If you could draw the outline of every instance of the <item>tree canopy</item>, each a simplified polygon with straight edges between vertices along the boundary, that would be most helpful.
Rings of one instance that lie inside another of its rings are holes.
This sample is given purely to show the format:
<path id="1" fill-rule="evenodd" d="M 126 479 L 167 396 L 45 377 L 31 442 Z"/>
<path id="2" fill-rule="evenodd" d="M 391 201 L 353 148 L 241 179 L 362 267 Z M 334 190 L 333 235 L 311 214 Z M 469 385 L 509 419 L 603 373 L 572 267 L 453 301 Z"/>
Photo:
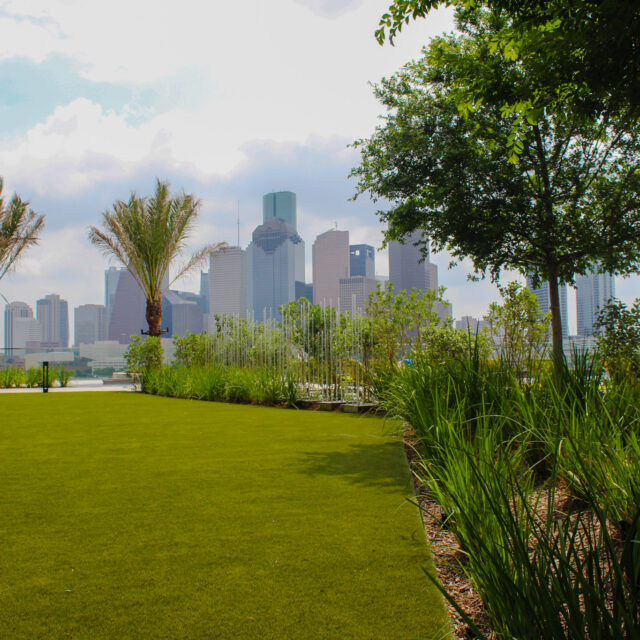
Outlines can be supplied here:
<path id="1" fill-rule="evenodd" d="M 507 59 L 518 59 L 526 62 L 536 72 L 529 75 L 531 104 L 572 103 L 574 108 L 590 113 L 612 107 L 638 116 L 640 112 L 640 4 L 633 1 L 607 0 L 394 0 L 382 18 L 375 36 L 381 44 L 387 40 L 393 43 L 405 24 L 414 19 L 427 17 L 429 12 L 443 5 L 456 7 L 459 26 L 463 30 L 468 13 L 483 7 L 508 18 L 502 29 L 494 34 L 494 43 Z"/>
<path id="2" fill-rule="evenodd" d="M 510 21 L 496 12 L 479 10 L 467 13 L 464 33 L 434 39 L 422 57 L 375 87 L 376 96 L 388 111 L 371 138 L 355 141 L 361 152 L 361 164 L 351 172 L 359 180 L 357 191 L 388 202 L 390 207 L 377 213 L 388 226 L 387 239 L 400 239 L 414 230 L 421 228 L 436 250 L 448 249 L 456 258 L 470 257 L 479 275 L 489 274 L 496 280 L 502 269 L 514 269 L 549 283 L 554 357 L 562 357 L 561 328 L 558 283 L 573 282 L 574 274 L 585 273 L 598 260 L 607 271 L 624 274 L 636 270 L 640 260 L 640 125 L 615 109 L 588 116 L 557 103 L 534 107 L 525 101 L 534 69 L 524 59 L 507 59 L 495 44 L 495 37 Z M 517 107 L 506 108 L 505 101 Z"/>
<path id="3" fill-rule="evenodd" d="M 115 258 L 128 269 L 144 293 L 146 300 L 146 318 L 151 336 L 161 336 L 163 282 L 171 264 L 183 251 L 198 213 L 200 203 L 191 195 L 182 193 L 175 196 L 171 195 L 168 183 L 157 180 L 155 194 L 148 198 L 141 198 L 132 193 L 128 201 L 117 201 L 111 210 L 103 214 L 104 231 L 93 226 L 89 230 L 89 239 L 108 255 Z M 193 254 L 189 260 L 177 269 L 169 285 L 201 263 L 209 252 L 224 245 L 225 244 L 208 245 Z"/>

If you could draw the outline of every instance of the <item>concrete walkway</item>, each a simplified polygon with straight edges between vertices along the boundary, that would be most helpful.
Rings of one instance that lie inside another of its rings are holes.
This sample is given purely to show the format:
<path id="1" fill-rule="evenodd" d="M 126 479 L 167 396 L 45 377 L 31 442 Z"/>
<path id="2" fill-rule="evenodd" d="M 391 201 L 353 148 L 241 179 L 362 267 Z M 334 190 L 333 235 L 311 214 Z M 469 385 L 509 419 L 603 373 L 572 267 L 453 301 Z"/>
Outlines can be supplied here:
<path id="1" fill-rule="evenodd" d="M 49 387 L 49 393 L 87 392 L 86 391 L 96 392 L 119 391 L 135 391 L 140 389 L 129 382 L 104 384 L 102 380 L 87 379 L 70 380 L 68 387 Z M 6 388 L 0 389 L 0 394 L 13 393 L 43 393 L 42 387 L 28 388 L 19 387 L 21 388 Z"/>

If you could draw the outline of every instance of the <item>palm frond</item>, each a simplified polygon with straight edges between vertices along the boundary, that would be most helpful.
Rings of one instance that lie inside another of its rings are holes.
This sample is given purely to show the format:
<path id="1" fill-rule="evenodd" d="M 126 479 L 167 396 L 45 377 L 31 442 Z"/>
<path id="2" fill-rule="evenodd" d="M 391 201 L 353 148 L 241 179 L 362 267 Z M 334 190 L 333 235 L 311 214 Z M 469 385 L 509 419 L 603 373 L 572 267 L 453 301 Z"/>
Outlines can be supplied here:
<path id="1" fill-rule="evenodd" d="M 200 208 L 200 201 L 183 192 L 172 197 L 169 183 L 157 179 L 155 193 L 147 198 L 140 198 L 133 192 L 128 201 L 117 201 L 110 211 L 103 213 L 103 229 L 89 228 L 89 239 L 106 254 L 114 258 L 128 269 L 143 291 L 148 302 L 155 299 L 163 293 L 162 284 L 172 262 L 183 252 Z M 214 244 L 204 248 L 194 254 L 178 271 L 172 282 L 202 263 L 208 251 L 222 245 Z"/>
<path id="2" fill-rule="evenodd" d="M 218 243 L 212 243 L 201 249 L 193 255 L 185 264 L 178 268 L 176 274 L 169 283 L 170 286 L 179 279 L 203 263 L 209 253 L 218 250 L 223 249 L 228 246 L 226 242 L 222 242 Z"/>
<path id="3" fill-rule="evenodd" d="M 11 269 L 15 266 L 22 252 L 27 248 L 38 243 L 40 233 L 44 225 L 44 215 L 38 214 L 29 208 L 29 202 L 23 200 L 15 193 L 6 207 L 2 197 L 3 181 L 0 177 L 0 279 Z"/>

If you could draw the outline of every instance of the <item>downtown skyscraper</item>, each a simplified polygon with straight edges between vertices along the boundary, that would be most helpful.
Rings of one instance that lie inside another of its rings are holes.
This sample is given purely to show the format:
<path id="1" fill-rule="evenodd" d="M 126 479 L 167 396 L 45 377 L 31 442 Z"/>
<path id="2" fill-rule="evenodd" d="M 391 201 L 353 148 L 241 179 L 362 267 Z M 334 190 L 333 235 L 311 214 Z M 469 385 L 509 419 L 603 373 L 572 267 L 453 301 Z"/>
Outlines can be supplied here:
<path id="1" fill-rule="evenodd" d="M 46 346 L 67 348 L 69 344 L 69 326 L 68 303 L 56 294 L 50 294 L 36 301 L 36 315 L 42 329 L 42 343 Z"/>
<path id="2" fill-rule="evenodd" d="M 576 276 L 576 295 L 577 325 L 578 335 L 582 337 L 592 336 L 595 332 L 594 326 L 599 312 L 609 302 L 615 298 L 615 278 L 611 273 L 590 272 L 584 275 Z"/>
<path id="3" fill-rule="evenodd" d="M 296 299 L 296 282 L 304 282 L 305 268 L 305 255 L 304 242 L 296 231 L 297 217 L 295 206 L 295 194 L 288 192 L 266 194 L 263 199 L 263 223 L 253 231 L 252 240 L 246 251 L 247 269 L 247 296 L 249 309 L 257 321 L 271 318 L 280 319 L 279 307 Z"/>
<path id="4" fill-rule="evenodd" d="M 209 270 L 208 281 L 209 289 L 208 294 L 210 319 L 209 327 L 213 328 L 211 323 L 215 315 L 232 315 L 246 318 L 248 306 L 247 291 L 247 252 L 238 246 L 220 248 L 209 253 Z"/>
<path id="5" fill-rule="evenodd" d="M 7 304 L 4 313 L 4 345 L 6 349 L 23 349 L 30 343 L 34 345 L 40 343 L 42 339 L 42 329 L 40 323 L 34 317 L 32 308 L 27 304 L 23 302 L 16 301 Z"/>
<path id="6" fill-rule="evenodd" d="M 317 236 L 312 247 L 313 283 L 313 300 L 315 304 L 338 306 L 340 294 L 340 280 L 350 277 L 349 232 L 332 229 Z"/>
<path id="7" fill-rule="evenodd" d="M 413 288 L 423 292 L 438 288 L 438 279 L 437 266 L 429 262 L 429 251 L 423 252 L 419 246 L 414 245 L 422 240 L 422 230 L 416 230 L 404 239 L 404 244 L 397 241 L 389 241 L 389 278 L 396 293 L 404 290 L 410 293 Z"/>

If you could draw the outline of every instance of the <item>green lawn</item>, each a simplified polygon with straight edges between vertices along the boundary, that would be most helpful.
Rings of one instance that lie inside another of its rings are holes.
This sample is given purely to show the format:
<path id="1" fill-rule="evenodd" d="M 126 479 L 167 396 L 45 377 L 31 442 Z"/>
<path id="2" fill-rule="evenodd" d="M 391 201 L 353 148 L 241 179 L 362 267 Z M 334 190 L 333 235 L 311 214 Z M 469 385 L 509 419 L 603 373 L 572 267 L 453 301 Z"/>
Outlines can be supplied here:
<path id="1" fill-rule="evenodd" d="M 232 639 L 405 639 L 440 635 L 445 621 L 444 607 L 421 568 L 431 566 L 417 509 L 404 499 L 410 494 L 409 477 L 400 441 L 384 436 L 384 422 L 375 418 L 178 400 L 127 393 L 50 394 L 46 395 L 1 395 L 0 403 L 0 639 Z"/>

